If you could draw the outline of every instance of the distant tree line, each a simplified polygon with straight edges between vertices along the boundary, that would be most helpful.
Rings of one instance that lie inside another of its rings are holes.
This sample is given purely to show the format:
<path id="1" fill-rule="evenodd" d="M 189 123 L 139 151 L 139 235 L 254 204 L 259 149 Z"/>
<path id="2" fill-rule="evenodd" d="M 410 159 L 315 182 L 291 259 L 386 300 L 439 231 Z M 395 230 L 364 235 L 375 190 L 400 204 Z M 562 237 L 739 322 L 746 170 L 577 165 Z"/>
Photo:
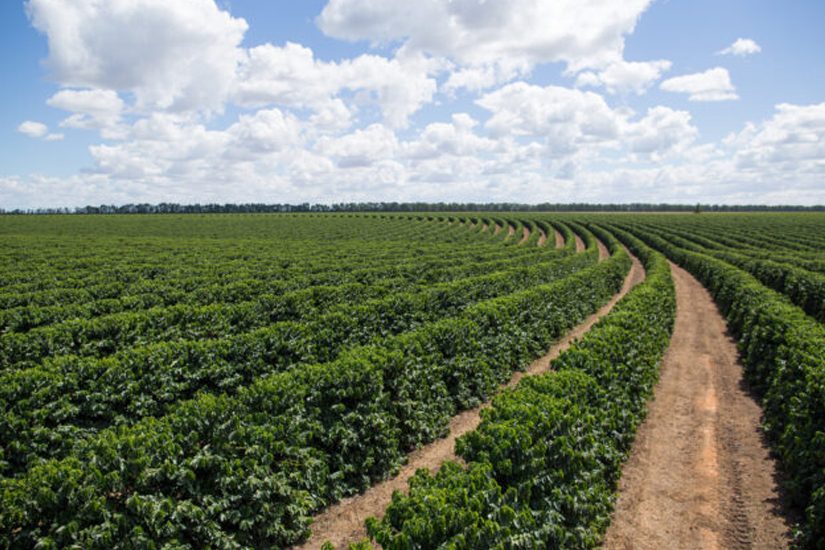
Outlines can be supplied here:
<path id="1" fill-rule="evenodd" d="M 193 214 L 220 213 L 289 213 L 312 212 L 504 212 L 520 211 L 541 212 L 580 212 L 584 211 L 603 212 L 767 212 L 825 211 L 825 205 L 806 206 L 790 205 L 737 205 L 711 204 L 703 205 L 632 203 L 623 204 L 613 203 L 596 204 L 592 203 L 547 203 L 533 204 L 513 203 L 377 202 L 351 202 L 328 204 L 270 204 L 256 203 L 234 204 L 181 204 L 177 203 L 106 205 L 70 208 L 0 209 L 0 214 Z"/>

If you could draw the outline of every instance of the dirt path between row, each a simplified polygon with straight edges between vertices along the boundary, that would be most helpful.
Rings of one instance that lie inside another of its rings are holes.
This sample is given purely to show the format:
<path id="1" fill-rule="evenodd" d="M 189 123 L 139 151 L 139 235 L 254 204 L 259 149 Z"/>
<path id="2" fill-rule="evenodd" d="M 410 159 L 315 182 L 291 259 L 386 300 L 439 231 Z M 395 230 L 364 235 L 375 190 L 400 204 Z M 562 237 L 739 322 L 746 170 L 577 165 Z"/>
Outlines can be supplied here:
<path id="1" fill-rule="evenodd" d="M 446 437 L 435 441 L 411 453 L 408 461 L 396 476 L 375 485 L 362 494 L 347 498 L 332 506 L 314 518 L 311 538 L 298 548 L 305 549 L 317 549 L 328 539 L 335 548 L 345 548 L 348 544 L 359 541 L 366 537 L 364 522 L 370 516 L 381 517 L 390 501 L 394 491 L 407 491 L 409 478 L 420 468 L 428 468 L 434 471 L 446 460 L 455 459 L 454 448 L 455 440 L 460 436 L 476 428 L 480 422 L 480 412 L 482 408 L 489 406 L 489 402 L 476 408 L 465 411 L 452 418 L 449 427 L 449 432 Z M 576 340 L 582 336 L 601 318 L 607 314 L 620 299 L 636 285 L 644 280 L 645 272 L 641 263 L 633 256 L 633 265 L 625 280 L 622 289 L 603 307 L 569 332 L 548 350 L 547 354 L 536 360 L 524 372 L 516 372 L 503 387 L 514 386 L 523 376 L 540 374 L 549 368 L 549 363 Z"/>
<path id="2" fill-rule="evenodd" d="M 508 239 L 513 237 L 515 234 L 515 229 L 512 225 L 508 225 L 508 233 L 507 237 Z"/>
<path id="3" fill-rule="evenodd" d="M 544 229 L 539 228 L 540 235 L 538 240 L 537 242 L 537 246 L 541 247 L 545 245 L 547 240 L 547 235 Z"/>
<path id="4" fill-rule="evenodd" d="M 629 459 L 623 470 L 616 507 L 604 544 L 605 549 L 785 548 L 789 545 L 788 526 L 780 511 L 780 498 L 775 479 L 775 465 L 760 432 L 761 409 L 744 388 L 735 341 L 727 335 L 725 322 L 707 290 L 685 270 L 671 264 L 677 293 L 677 315 L 672 340 L 664 358 L 658 383 L 646 419 L 640 427 Z"/>
<path id="5" fill-rule="evenodd" d="M 518 244 L 521 245 L 525 243 L 529 238 L 531 234 L 531 232 L 529 228 L 525 226 L 524 228 L 523 226 L 523 234 L 522 238 Z"/>
<path id="6" fill-rule="evenodd" d="M 555 239 L 555 248 L 563 248 L 565 244 L 565 241 L 563 236 L 559 231 L 555 230 L 554 229 Z"/>
<path id="7" fill-rule="evenodd" d="M 497 223 L 495 224 L 494 235 L 497 235 L 501 230 L 501 226 Z"/>
<path id="8" fill-rule="evenodd" d="M 603 261 L 609 257 L 609 252 L 606 246 L 599 240 L 597 240 L 598 256 L 600 261 Z"/>
<path id="9" fill-rule="evenodd" d="M 576 252 L 583 252 L 587 249 L 584 242 L 578 235 L 574 235 L 575 241 L 575 246 Z"/>

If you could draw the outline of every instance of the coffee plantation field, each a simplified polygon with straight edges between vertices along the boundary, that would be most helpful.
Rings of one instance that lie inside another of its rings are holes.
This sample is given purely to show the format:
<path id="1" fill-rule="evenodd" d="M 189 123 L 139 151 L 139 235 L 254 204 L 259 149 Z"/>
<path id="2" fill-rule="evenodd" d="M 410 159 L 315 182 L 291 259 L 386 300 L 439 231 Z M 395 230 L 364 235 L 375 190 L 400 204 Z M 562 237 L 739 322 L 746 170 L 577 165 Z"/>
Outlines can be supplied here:
<path id="1" fill-rule="evenodd" d="M 825 532 L 825 214 L 569 214 L 490 212 L 484 213 L 86 215 L 0 216 L 0 546 L 7 548 L 285 548 L 308 541 L 314 516 L 396 474 L 412 453 L 446 436 L 452 418 L 487 402 L 477 427 L 456 440 L 456 457 L 435 472 L 423 469 L 365 524 L 362 548 L 586 548 L 600 545 L 609 525 L 621 474 L 654 392 L 679 307 L 671 265 L 681 266 L 710 291 L 738 345 L 745 378 L 764 411 L 764 433 L 779 462 L 790 507 L 798 512 L 796 543 L 816 547 Z M 621 292 L 621 299 L 540 374 L 525 377 L 504 392 L 500 387 Z M 644 278 L 630 290 L 625 281 L 635 272 Z"/>

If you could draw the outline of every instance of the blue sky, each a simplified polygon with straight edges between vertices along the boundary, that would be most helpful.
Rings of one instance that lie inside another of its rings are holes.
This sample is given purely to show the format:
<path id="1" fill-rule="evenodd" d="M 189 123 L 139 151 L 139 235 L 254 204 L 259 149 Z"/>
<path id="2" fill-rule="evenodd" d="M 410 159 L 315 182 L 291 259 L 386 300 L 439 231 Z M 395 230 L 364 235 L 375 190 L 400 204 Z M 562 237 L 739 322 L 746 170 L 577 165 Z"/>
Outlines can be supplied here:
<path id="1" fill-rule="evenodd" d="M 453 1 L 349 0 L 310 1 L 194 0 L 184 3 L 149 0 L 72 1 L 0 2 L 0 68 L 6 75 L 0 96 L 0 208 L 136 202 L 330 202 L 346 200 L 544 201 L 825 204 L 825 39 L 825 3 L 811 0 L 779 3 L 761 0 L 640 0 L 593 2 L 587 11 L 574 0 Z"/>

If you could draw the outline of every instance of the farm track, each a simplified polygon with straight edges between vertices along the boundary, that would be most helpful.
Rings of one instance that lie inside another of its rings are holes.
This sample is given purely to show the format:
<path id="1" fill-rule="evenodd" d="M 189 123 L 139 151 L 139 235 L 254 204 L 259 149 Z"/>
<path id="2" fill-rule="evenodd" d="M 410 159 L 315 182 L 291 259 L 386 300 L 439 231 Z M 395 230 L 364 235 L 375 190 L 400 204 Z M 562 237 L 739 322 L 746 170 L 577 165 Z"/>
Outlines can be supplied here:
<path id="1" fill-rule="evenodd" d="M 586 248 L 584 241 L 578 235 L 574 235 L 575 239 L 575 243 L 576 247 L 575 248 L 577 253 L 582 252 L 584 252 Z"/>
<path id="2" fill-rule="evenodd" d="M 565 241 L 563 236 L 559 231 L 555 230 L 554 229 L 555 241 L 555 248 L 563 248 L 565 244 Z"/>
<path id="3" fill-rule="evenodd" d="M 458 437 L 476 428 L 481 423 L 480 410 L 491 405 L 489 401 L 480 406 L 457 414 L 450 422 L 448 435 L 410 453 L 408 461 L 395 477 L 381 482 L 362 493 L 342 500 L 315 517 L 312 526 L 312 536 L 302 545 L 295 547 L 301 549 L 317 549 L 328 539 L 335 548 L 345 548 L 348 544 L 360 541 L 366 537 L 364 522 L 370 516 L 381 517 L 391 500 L 394 491 L 407 491 L 408 481 L 419 468 L 427 468 L 435 472 L 446 460 L 459 460 L 454 453 L 455 442 Z M 516 372 L 501 388 L 512 387 L 525 376 L 537 375 L 548 370 L 550 362 L 582 336 L 600 319 L 606 315 L 622 297 L 645 278 L 645 271 L 638 259 L 631 255 L 632 265 L 621 290 L 604 306 L 566 334 L 541 357 L 533 362 L 525 371 Z"/>
<path id="4" fill-rule="evenodd" d="M 671 343 L 665 356 L 647 418 L 639 428 L 630 457 L 623 470 L 616 507 L 604 544 L 605 549 L 702 548 L 787 548 L 789 543 L 788 526 L 780 511 L 780 497 L 776 482 L 776 465 L 761 434 L 761 409 L 745 389 L 735 341 L 726 332 L 726 324 L 707 290 L 685 270 L 671 264 L 677 295 L 677 316 Z"/>
<path id="5" fill-rule="evenodd" d="M 523 231 L 523 236 L 519 243 L 517 244 L 521 245 L 525 243 L 530 237 L 531 233 L 529 228 L 524 226 Z"/>
<path id="6" fill-rule="evenodd" d="M 493 234 L 496 235 L 501 231 L 501 227 L 500 225 L 496 223 L 495 226 L 495 228 Z"/>
<path id="7" fill-rule="evenodd" d="M 515 234 L 515 229 L 512 225 L 508 225 L 508 233 L 507 237 L 508 239 L 512 238 Z"/>
<path id="8" fill-rule="evenodd" d="M 539 229 L 540 233 L 540 234 L 539 238 L 537 242 L 537 246 L 541 247 L 545 245 L 547 240 L 547 236 L 546 232 L 542 229 Z"/>

